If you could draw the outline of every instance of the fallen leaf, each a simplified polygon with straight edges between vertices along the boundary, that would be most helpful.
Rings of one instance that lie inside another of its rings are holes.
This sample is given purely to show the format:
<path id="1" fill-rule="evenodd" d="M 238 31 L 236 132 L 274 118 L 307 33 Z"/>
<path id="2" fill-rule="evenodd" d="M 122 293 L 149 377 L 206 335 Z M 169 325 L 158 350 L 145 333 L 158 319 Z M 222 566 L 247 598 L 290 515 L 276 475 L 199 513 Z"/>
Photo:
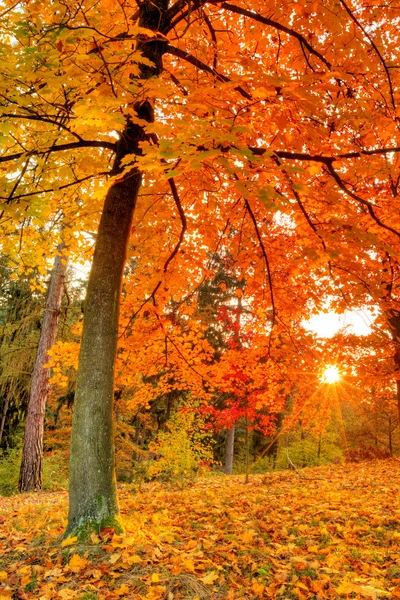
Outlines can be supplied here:
<path id="1" fill-rule="evenodd" d="M 61 546 L 62 547 L 67 547 L 73 545 L 77 542 L 78 538 L 77 536 L 69 536 L 64 540 L 62 541 Z"/>
<path id="2" fill-rule="evenodd" d="M 84 558 L 82 557 L 78 554 L 74 554 L 70 560 L 69 562 L 69 566 L 74 573 L 78 573 L 79 572 L 87 566 L 88 561 Z"/>
<path id="3" fill-rule="evenodd" d="M 200 580 L 203 584 L 207 585 L 211 585 L 219 578 L 219 574 L 215 571 L 211 571 L 211 572 L 204 576 L 200 578 Z"/>

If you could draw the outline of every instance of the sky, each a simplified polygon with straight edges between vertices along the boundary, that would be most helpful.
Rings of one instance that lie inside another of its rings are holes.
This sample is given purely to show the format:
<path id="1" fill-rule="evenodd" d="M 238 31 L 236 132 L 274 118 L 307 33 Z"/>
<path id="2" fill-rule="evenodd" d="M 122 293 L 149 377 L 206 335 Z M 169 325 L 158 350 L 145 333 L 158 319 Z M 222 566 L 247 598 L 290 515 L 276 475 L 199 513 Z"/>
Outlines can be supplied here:
<path id="1" fill-rule="evenodd" d="M 359 335 L 368 335 L 374 319 L 373 314 L 367 309 L 363 309 L 356 311 L 347 311 L 340 315 L 333 312 L 321 313 L 304 322 L 303 325 L 308 329 L 314 332 L 320 337 L 328 338 L 332 337 L 341 329 L 345 327 L 347 332 Z"/>

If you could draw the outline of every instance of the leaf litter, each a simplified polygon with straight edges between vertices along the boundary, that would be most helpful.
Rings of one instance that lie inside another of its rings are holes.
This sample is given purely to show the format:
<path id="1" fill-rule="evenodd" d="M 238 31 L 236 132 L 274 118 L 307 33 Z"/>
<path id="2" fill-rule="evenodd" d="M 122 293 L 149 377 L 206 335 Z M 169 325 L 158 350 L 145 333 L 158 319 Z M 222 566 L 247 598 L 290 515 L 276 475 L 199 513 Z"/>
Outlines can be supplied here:
<path id="1" fill-rule="evenodd" d="M 109 528 L 93 534 L 86 544 L 78 544 L 75 538 L 61 539 L 67 521 L 67 492 L 27 494 L 0 499 L 0 600 L 28 600 L 33 597 L 42 600 L 116 600 L 122 598 L 137 600 L 220 599 L 245 600 L 263 598 L 318 600 L 337 598 L 354 598 L 359 599 L 400 598 L 400 460 L 390 459 L 360 464 L 338 465 L 252 476 L 249 484 L 245 485 L 241 476 L 226 477 L 215 475 L 200 479 L 191 487 L 179 489 L 154 483 L 145 484 L 138 492 L 125 485 L 120 488 L 120 503 L 126 529 L 124 535 L 117 535 Z"/>

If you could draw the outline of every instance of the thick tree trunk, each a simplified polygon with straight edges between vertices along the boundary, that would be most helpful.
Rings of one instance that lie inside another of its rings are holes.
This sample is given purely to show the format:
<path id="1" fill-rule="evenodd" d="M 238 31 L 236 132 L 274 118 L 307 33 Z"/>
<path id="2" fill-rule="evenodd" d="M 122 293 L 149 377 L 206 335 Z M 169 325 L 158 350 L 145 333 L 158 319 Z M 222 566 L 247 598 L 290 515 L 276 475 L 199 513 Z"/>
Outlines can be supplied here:
<path id="1" fill-rule="evenodd" d="M 136 173 L 110 188 L 106 198 L 97 238 L 95 252 L 87 290 L 84 319 L 84 327 L 80 353 L 74 405 L 71 446 L 70 477 L 70 498 L 68 532 L 94 522 L 100 526 L 118 515 L 118 508 L 115 479 L 112 417 L 113 401 L 114 367 L 117 345 L 120 291 L 133 214 L 141 181 L 140 173 Z"/>
<path id="2" fill-rule="evenodd" d="M 49 369 L 43 366 L 49 361 L 48 352 L 53 345 L 56 338 L 67 263 L 67 259 L 60 254 L 56 257 L 49 284 L 44 315 L 42 320 L 40 336 L 37 353 L 31 379 L 31 385 L 25 427 L 22 458 L 19 481 L 19 492 L 25 492 L 39 490 L 42 486 L 42 471 L 43 437 L 45 410 L 49 388 Z M 63 243 L 59 248 L 59 252 L 62 253 Z"/>
<path id="3" fill-rule="evenodd" d="M 116 488 L 112 418 L 113 406 L 114 367 L 117 349 L 119 309 L 122 279 L 130 235 L 131 225 L 142 178 L 140 173 L 135 167 L 111 187 L 107 193 L 98 232 L 86 299 L 83 331 L 76 388 L 71 440 L 69 510 L 67 533 L 85 537 L 90 530 L 97 530 L 105 526 L 121 529 Z M 141 154 L 140 143 L 147 138 L 143 126 L 128 121 L 118 145 L 114 167 L 114 174 L 120 172 L 120 162 L 127 154 Z M 162 27 L 162 15 L 167 7 L 167 0 L 145 0 L 141 5 L 140 26 L 157 31 Z M 147 79 L 161 72 L 164 42 L 146 40 L 141 49 L 144 56 L 152 61 L 154 67 L 142 66 L 141 79 Z M 154 121 L 153 108 L 148 100 L 134 105 L 139 119 L 149 123 Z"/>
<path id="4" fill-rule="evenodd" d="M 233 469 L 234 446 L 235 434 L 235 427 L 231 427 L 228 432 L 226 443 L 226 451 L 225 456 L 224 473 L 227 475 L 232 475 Z"/>

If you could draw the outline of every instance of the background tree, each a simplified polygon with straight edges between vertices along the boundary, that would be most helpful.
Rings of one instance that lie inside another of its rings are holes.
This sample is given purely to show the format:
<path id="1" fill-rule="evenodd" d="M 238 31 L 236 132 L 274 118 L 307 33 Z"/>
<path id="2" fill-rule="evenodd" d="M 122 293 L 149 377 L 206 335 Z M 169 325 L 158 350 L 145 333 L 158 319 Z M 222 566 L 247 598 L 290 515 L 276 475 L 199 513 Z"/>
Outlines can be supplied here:
<path id="1" fill-rule="evenodd" d="M 49 359 L 48 352 L 56 341 L 62 298 L 64 290 L 64 283 L 67 267 L 67 257 L 63 254 L 64 244 L 58 248 L 60 255 L 56 257 L 51 273 L 47 291 L 46 303 L 41 324 L 39 341 L 34 366 L 31 377 L 29 399 L 27 409 L 19 484 L 19 491 L 26 492 L 41 489 L 42 482 L 43 434 L 44 430 L 45 410 L 49 389 L 49 368 L 45 367 Z"/>

